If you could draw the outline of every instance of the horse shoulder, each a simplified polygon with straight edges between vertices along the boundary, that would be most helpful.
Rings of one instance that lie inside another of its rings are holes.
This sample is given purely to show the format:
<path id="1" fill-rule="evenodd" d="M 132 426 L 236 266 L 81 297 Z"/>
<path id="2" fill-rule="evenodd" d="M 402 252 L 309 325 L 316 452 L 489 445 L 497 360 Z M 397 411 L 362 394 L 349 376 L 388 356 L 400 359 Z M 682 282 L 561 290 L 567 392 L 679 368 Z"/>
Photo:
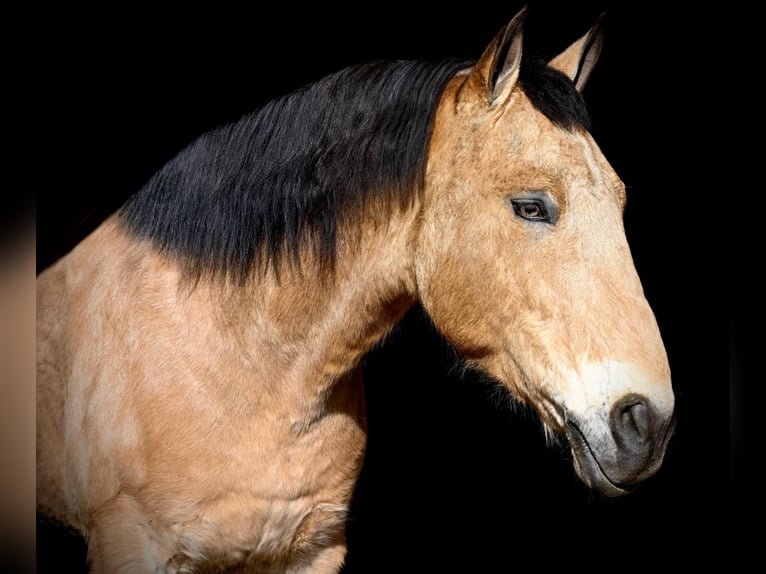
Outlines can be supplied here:
<path id="1" fill-rule="evenodd" d="M 36 440 L 37 462 L 37 505 L 46 513 L 66 523 L 72 523 L 75 517 L 66 504 L 63 443 L 65 418 L 64 408 L 65 402 L 66 353 L 64 340 L 61 334 L 67 316 L 63 265 L 59 262 L 39 275 L 37 279 L 36 310 L 37 335 L 36 340 L 36 400 L 37 423 Z"/>
<path id="2" fill-rule="evenodd" d="M 125 414 L 123 376 L 117 375 L 126 365 L 125 352 L 115 337 L 117 319 L 111 310 L 119 306 L 118 274 L 124 258 L 112 222 L 108 221 L 37 278 L 37 330 L 38 472 L 40 507 L 83 530 L 88 520 L 88 511 L 117 493 L 118 479 L 107 452 L 107 445 L 135 443 L 135 425 L 125 424 L 130 418 Z M 50 492 L 50 504 L 46 503 L 46 490 Z M 123 325 L 130 317 L 123 317 Z"/>

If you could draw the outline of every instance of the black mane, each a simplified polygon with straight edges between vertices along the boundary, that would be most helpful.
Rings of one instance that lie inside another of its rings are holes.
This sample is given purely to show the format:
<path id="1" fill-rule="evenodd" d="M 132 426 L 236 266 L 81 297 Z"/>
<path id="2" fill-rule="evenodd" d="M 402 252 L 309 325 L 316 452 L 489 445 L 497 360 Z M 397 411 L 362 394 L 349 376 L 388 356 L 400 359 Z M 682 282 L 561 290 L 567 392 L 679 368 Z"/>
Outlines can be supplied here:
<path id="1" fill-rule="evenodd" d="M 309 241 L 322 261 L 331 266 L 335 258 L 336 232 L 345 217 L 377 198 L 385 200 L 381 204 L 407 206 L 422 187 L 428 140 L 438 100 L 448 79 L 472 62 L 452 60 L 439 63 L 416 61 L 377 62 L 347 68 L 267 105 L 238 121 L 204 134 L 170 161 L 120 209 L 120 218 L 132 233 L 149 239 L 165 252 L 180 259 L 195 276 L 205 274 L 229 276 L 239 281 L 271 262 L 275 267 L 283 257 L 296 262 L 300 248 Z M 564 76 L 532 64 L 520 76 L 521 85 L 535 106 L 562 127 L 584 126 L 580 96 Z"/>
<path id="2" fill-rule="evenodd" d="M 348 68 L 271 103 L 237 122 L 206 133 L 167 164 L 121 209 L 121 216 L 133 233 L 150 238 L 168 253 L 179 255 L 194 273 L 222 273 L 241 280 L 267 261 L 276 263 L 285 255 L 295 260 L 304 241 L 311 240 L 323 262 L 333 263 L 339 219 L 376 197 L 389 198 L 388 204 L 407 204 L 421 186 L 432 117 L 444 85 L 466 62 L 449 61 L 437 64 L 419 61 L 375 62 Z"/>

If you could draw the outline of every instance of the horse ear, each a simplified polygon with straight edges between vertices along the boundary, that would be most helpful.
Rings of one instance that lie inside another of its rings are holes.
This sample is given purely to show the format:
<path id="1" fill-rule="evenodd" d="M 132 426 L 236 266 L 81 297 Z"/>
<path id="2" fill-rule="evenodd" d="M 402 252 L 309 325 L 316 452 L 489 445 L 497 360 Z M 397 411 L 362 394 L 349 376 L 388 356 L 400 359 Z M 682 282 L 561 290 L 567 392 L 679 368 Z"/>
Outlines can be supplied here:
<path id="1" fill-rule="evenodd" d="M 513 18 L 495 37 L 475 65 L 472 73 L 478 76 L 478 80 L 483 88 L 487 101 L 490 105 L 499 100 L 504 101 L 517 81 L 522 53 L 522 26 L 528 8 L 524 6 Z"/>
<path id="2" fill-rule="evenodd" d="M 602 13 L 588 32 L 548 63 L 549 66 L 560 71 L 569 77 L 575 84 L 577 90 L 582 91 L 599 57 L 603 43 L 602 22 L 604 14 Z"/>

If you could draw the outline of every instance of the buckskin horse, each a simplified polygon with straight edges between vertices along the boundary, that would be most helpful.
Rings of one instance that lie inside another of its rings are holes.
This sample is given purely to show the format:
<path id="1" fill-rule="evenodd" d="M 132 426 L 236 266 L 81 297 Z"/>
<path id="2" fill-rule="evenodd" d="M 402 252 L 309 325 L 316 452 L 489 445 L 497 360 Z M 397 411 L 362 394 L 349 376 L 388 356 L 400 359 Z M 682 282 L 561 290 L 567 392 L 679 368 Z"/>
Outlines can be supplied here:
<path id="1" fill-rule="evenodd" d="M 577 475 L 593 490 L 607 496 L 623 496 L 658 470 L 674 425 L 674 400 L 668 363 L 660 333 L 634 267 L 622 224 L 626 189 L 593 140 L 581 93 L 602 48 L 599 24 L 549 62 L 522 56 L 523 9 L 500 31 L 478 60 L 374 62 L 347 68 L 270 103 L 238 121 L 204 134 L 168 163 L 116 213 L 37 279 L 37 512 L 78 529 L 88 541 L 88 563 L 93 573 L 258 571 L 336 573 L 344 563 L 346 512 L 363 462 L 366 434 L 360 360 L 418 302 L 437 328 L 469 365 L 481 369 L 537 412 L 548 433 L 567 436 Z"/>

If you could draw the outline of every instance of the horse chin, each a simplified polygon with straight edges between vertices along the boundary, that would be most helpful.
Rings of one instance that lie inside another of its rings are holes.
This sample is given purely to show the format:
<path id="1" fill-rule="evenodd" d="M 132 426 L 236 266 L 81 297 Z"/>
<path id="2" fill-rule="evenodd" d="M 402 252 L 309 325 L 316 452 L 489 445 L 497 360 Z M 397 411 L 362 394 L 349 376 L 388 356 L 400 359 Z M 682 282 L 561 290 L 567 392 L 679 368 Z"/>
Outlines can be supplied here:
<path id="1" fill-rule="evenodd" d="M 567 423 L 566 434 L 574 456 L 574 468 L 579 478 L 593 491 L 607 497 L 616 497 L 623 496 L 632 492 L 636 489 L 637 485 L 625 485 L 614 482 L 608 477 L 599 464 L 598 460 L 585 437 L 578 427 L 571 423 Z"/>

